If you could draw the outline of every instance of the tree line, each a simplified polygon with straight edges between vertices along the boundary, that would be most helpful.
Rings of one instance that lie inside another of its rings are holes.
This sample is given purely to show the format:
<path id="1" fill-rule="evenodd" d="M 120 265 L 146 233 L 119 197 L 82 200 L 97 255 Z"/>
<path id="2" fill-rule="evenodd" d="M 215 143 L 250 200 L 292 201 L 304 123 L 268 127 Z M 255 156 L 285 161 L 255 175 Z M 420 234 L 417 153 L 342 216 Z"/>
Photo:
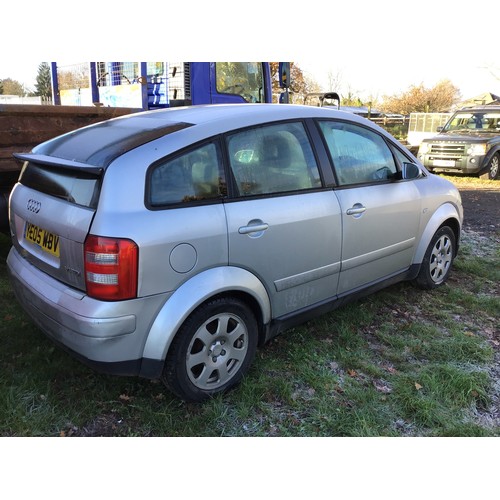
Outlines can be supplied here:
<path id="1" fill-rule="evenodd" d="M 52 94 L 51 85 L 51 77 L 50 66 L 46 61 L 39 64 L 38 69 L 35 86 L 35 89 L 26 89 L 23 84 L 18 81 L 11 78 L 0 79 L 0 95 L 15 95 L 23 97 L 28 96 L 38 96 L 46 98 L 50 98 Z"/>
<path id="2" fill-rule="evenodd" d="M 329 88 L 325 90 L 340 93 L 340 104 L 344 106 L 367 106 L 375 108 L 383 112 L 407 115 L 413 112 L 447 112 L 462 99 L 459 89 L 449 80 L 442 80 L 432 87 L 428 88 L 421 84 L 412 86 L 404 92 L 384 97 L 380 100 L 371 98 L 367 100 L 363 99 L 350 89 L 344 95 L 339 91 L 342 86 L 342 78 L 339 73 L 335 75 L 329 74 Z M 290 88 L 291 102 L 303 104 L 306 100 L 307 95 L 321 92 L 320 86 L 313 80 L 304 76 L 300 68 L 291 62 L 291 84 Z M 278 73 L 278 63 L 271 63 L 271 71 L 273 79 L 273 93 L 278 94 L 284 90 L 279 88 Z"/>

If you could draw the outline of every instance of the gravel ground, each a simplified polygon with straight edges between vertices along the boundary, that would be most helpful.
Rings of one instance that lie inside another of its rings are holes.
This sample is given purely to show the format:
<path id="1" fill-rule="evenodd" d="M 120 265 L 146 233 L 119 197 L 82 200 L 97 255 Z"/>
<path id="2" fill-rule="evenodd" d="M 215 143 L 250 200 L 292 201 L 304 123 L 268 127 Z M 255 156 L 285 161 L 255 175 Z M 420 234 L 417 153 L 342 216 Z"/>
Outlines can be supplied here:
<path id="1" fill-rule="evenodd" d="M 482 233 L 486 236 L 492 237 L 498 242 L 500 229 L 498 225 L 500 213 L 500 181 L 498 181 L 498 189 L 485 188 L 479 188 L 472 184 L 459 187 L 461 193 L 464 210 L 464 230 L 473 232 Z"/>
<path id="2" fill-rule="evenodd" d="M 500 181 L 498 181 L 498 188 L 494 189 L 490 187 L 484 188 L 474 184 L 459 186 L 464 208 L 464 223 L 462 241 L 472 247 L 476 255 L 493 257 L 500 247 L 500 229 L 499 225 L 500 211 Z M 495 354 L 495 360 L 490 369 L 490 374 L 494 382 L 492 390 L 490 407 L 477 412 L 476 417 L 481 424 L 487 427 L 500 427 L 500 326 L 498 318 L 492 320 L 492 327 L 486 329 L 484 333 L 493 349 Z M 496 283 L 491 293 L 496 296 L 500 296 L 500 283 Z"/>

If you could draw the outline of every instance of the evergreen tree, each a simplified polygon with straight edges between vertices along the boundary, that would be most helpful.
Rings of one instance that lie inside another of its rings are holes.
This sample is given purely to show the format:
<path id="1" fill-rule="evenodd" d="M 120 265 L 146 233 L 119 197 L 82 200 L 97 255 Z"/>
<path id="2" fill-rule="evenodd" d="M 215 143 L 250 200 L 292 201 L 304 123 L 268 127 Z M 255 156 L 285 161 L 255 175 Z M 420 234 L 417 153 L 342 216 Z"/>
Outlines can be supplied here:
<path id="1" fill-rule="evenodd" d="M 51 73 L 49 64 L 46 62 L 42 62 L 38 68 L 38 73 L 36 79 L 35 90 L 34 95 L 43 97 L 47 98 L 51 97 L 52 93 L 51 86 Z"/>

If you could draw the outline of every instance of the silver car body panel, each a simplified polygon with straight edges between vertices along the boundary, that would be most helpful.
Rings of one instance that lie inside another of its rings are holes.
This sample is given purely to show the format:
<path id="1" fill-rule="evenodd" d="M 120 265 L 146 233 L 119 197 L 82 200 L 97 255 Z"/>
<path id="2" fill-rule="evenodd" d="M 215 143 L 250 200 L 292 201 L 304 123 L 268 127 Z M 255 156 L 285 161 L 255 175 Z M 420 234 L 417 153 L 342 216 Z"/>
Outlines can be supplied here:
<path id="1" fill-rule="evenodd" d="M 341 256 L 341 241 L 338 236 L 341 232 L 341 219 L 339 203 L 333 191 L 326 191 L 233 202 L 226 204 L 229 244 L 229 261 L 230 265 L 243 267 L 256 274 L 265 286 L 271 299 L 274 318 L 326 299 L 333 297 L 336 293 Z M 251 231 L 254 225 L 257 230 Z M 259 231 L 260 226 L 266 227 Z"/>
<path id="2" fill-rule="evenodd" d="M 342 265 L 338 294 L 345 293 L 395 273 L 401 272 L 409 268 L 412 262 L 420 220 L 420 201 L 418 190 L 413 181 L 387 184 L 356 187 L 337 191 L 342 211 Z M 365 209 L 357 212 L 356 208 Z"/>
<path id="3" fill-rule="evenodd" d="M 167 211 L 155 211 L 148 213 L 146 218 L 139 213 L 116 213 L 113 218 L 113 223 L 98 217 L 92 227 L 94 233 L 115 237 L 125 234 L 139 245 L 139 263 L 138 296 L 142 297 L 175 290 L 182 284 L 202 272 L 213 267 L 228 266 L 227 231 L 223 204 L 215 204 L 196 207 L 174 209 Z"/>
<path id="4" fill-rule="evenodd" d="M 435 210 L 432 215 L 428 220 L 423 231 L 417 248 L 416 249 L 413 261 L 416 264 L 421 264 L 428 246 L 435 232 L 446 222 L 452 220 L 459 221 L 459 214 L 460 212 L 453 203 L 445 203 Z"/>
<path id="5" fill-rule="evenodd" d="M 458 235 L 457 246 L 459 243 L 460 233 L 463 221 L 463 209 L 459 192 L 450 182 L 436 175 L 428 174 L 427 178 L 417 180 L 414 185 L 418 188 L 421 201 L 421 213 L 420 224 L 417 233 L 417 246 L 412 261 L 415 264 L 420 264 L 424 258 L 425 252 L 433 236 L 439 227 L 444 223 L 448 221 L 455 221 L 458 226 Z"/>

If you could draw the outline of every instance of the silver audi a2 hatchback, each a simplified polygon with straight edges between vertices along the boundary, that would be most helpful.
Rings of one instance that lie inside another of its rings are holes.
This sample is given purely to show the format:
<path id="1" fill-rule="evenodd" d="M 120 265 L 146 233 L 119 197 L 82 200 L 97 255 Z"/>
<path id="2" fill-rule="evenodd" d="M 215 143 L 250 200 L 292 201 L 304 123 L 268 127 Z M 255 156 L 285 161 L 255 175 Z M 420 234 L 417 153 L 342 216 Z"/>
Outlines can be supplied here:
<path id="1" fill-rule="evenodd" d="M 10 198 L 10 222 L 13 245 L 8 258 L 8 269 L 17 298 L 33 320 L 48 336 L 91 366 L 114 374 L 161 378 L 172 391 L 184 400 L 199 401 L 235 386 L 249 368 L 257 347 L 291 326 L 332 310 L 351 299 L 401 280 L 412 280 L 422 288 L 435 288 L 446 281 L 458 248 L 463 215 L 460 196 L 454 185 L 430 173 L 388 133 L 365 119 L 331 109 L 288 105 L 244 104 L 176 108 L 135 114 L 86 127 L 41 144 L 29 154 L 18 154 L 25 165 Z"/>

